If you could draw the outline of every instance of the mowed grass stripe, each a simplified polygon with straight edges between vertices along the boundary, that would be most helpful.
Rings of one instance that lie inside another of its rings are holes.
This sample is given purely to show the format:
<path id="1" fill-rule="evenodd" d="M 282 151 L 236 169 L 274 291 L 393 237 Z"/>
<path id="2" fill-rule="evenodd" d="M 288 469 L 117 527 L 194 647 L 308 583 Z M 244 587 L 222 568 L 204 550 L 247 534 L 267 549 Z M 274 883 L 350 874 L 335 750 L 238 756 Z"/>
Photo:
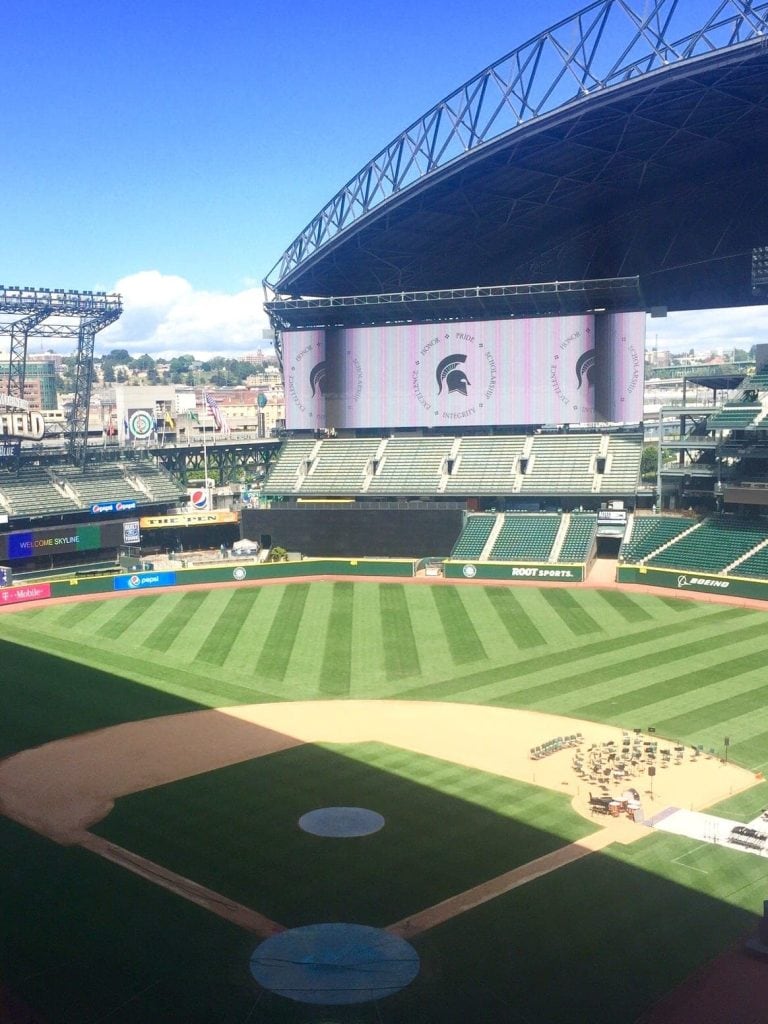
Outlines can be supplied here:
<path id="1" fill-rule="evenodd" d="M 236 642 L 242 628 L 261 592 L 259 587 L 232 591 L 228 601 L 209 629 L 208 633 L 196 656 L 199 661 L 218 666 L 222 666 Z"/>
<path id="2" fill-rule="evenodd" d="M 379 596 L 386 676 L 390 681 L 416 675 L 420 672 L 420 662 L 410 613 L 403 584 L 381 583 L 379 587 Z"/>
<path id="3" fill-rule="evenodd" d="M 498 617 L 513 643 L 522 650 L 545 645 L 546 641 L 531 617 L 525 610 L 511 588 L 487 587 L 485 592 Z"/>
<path id="4" fill-rule="evenodd" d="M 700 638 L 671 648 L 662 648 L 630 659 L 626 658 L 622 644 L 616 643 L 615 651 L 617 660 L 601 666 L 596 666 L 574 675 L 562 677 L 555 681 L 545 682 L 525 689 L 514 691 L 515 702 L 527 706 L 540 701 L 563 696 L 586 687 L 628 678 L 634 674 L 643 673 L 700 655 L 709 648 L 709 638 Z M 736 645 L 765 635 L 765 624 L 761 622 L 719 637 L 718 648 Z M 613 710 L 619 698 L 613 697 L 607 700 L 597 701 L 580 709 L 593 708 L 598 718 L 605 714 L 609 705 Z M 662 688 L 667 684 L 655 682 L 645 689 L 652 687 Z M 502 701 L 509 695 L 503 695 L 490 703 Z"/>
<path id="5" fill-rule="evenodd" d="M 657 643 L 680 635 L 680 626 L 675 622 L 654 627 L 634 633 L 542 654 L 523 661 L 514 662 L 436 683 L 409 689 L 402 695 L 412 699 L 440 699 L 508 680 L 520 679 L 535 673 L 614 652 L 649 643 Z M 691 628 L 721 629 L 732 620 L 743 617 L 744 611 L 738 607 L 703 615 Z"/>
<path id="6" fill-rule="evenodd" d="M 121 638 L 125 632 L 131 629 L 137 621 L 151 609 L 158 599 L 160 595 L 150 595 L 140 597 L 124 599 L 114 603 L 120 606 L 109 620 L 102 624 L 96 631 L 96 635 L 109 639 L 117 640 Z"/>
<path id="7" fill-rule="evenodd" d="M 284 701 L 284 696 L 252 688 L 210 675 L 198 675 L 187 666 L 181 666 L 168 655 L 168 661 L 160 658 L 146 661 L 135 654 L 89 643 L 94 637 L 91 633 L 88 638 L 82 637 L 72 640 L 50 635 L 45 636 L 45 653 L 57 656 L 74 665 L 82 664 L 143 685 L 148 685 L 160 691 L 194 701 L 203 707 L 215 707 L 225 703 L 248 703 Z M 20 646 L 28 647 L 35 651 L 41 650 L 39 634 L 25 633 L 3 638 Z M 66 666 L 64 671 L 70 671 L 70 666 Z"/>
<path id="8" fill-rule="evenodd" d="M 102 607 L 102 602 L 95 600 L 86 601 L 68 606 L 66 610 L 58 618 L 59 628 L 68 629 L 75 627 L 89 618 Z"/>
<path id="9" fill-rule="evenodd" d="M 565 589 L 558 588 L 556 589 L 543 589 L 540 594 L 561 619 L 567 628 L 576 636 L 580 636 L 598 632 L 602 632 L 602 628 L 574 596 L 571 592 Z"/>
<path id="10" fill-rule="evenodd" d="M 452 587 L 431 587 L 431 592 L 442 626 L 450 653 L 454 664 L 461 665 L 486 659 L 487 655 L 472 621 L 463 603 L 459 589 Z"/>
<path id="11" fill-rule="evenodd" d="M 169 651 L 181 632 L 198 609 L 205 601 L 208 595 L 207 591 L 191 591 L 183 594 L 180 599 L 143 642 L 142 646 L 147 649 L 162 652 Z"/>
<path id="12" fill-rule="evenodd" d="M 325 638 L 319 682 L 319 691 L 326 696 L 349 696 L 352 676 L 352 642 L 354 587 L 352 582 L 340 581 L 333 584 L 331 608 Z"/>
<path id="13" fill-rule="evenodd" d="M 277 609 L 256 665 L 258 675 L 274 680 L 282 681 L 285 677 L 292 652 L 298 637 L 301 622 L 310 587 L 309 583 L 297 583 L 286 587 Z"/>
<path id="14" fill-rule="evenodd" d="M 684 729 L 690 733 L 702 730 L 745 714 L 760 712 L 764 713 L 768 699 L 768 683 L 737 694 L 732 694 L 722 699 L 705 704 L 692 711 L 667 718 L 658 723 L 659 728 Z M 709 682 L 726 681 L 751 670 L 763 668 L 765 661 L 764 651 L 758 651 L 753 654 L 724 665 L 714 666 L 705 674 L 710 677 L 703 681 L 704 686 Z"/>
<path id="15" fill-rule="evenodd" d="M 632 624 L 653 620 L 651 614 L 639 605 L 630 595 L 623 591 L 605 590 L 596 590 L 596 595 L 618 613 L 625 622 Z"/>
<path id="16" fill-rule="evenodd" d="M 667 607 L 671 610 L 678 613 L 688 612 L 692 610 L 696 607 L 696 599 L 691 599 L 664 597 L 658 599 Z"/>
<path id="17" fill-rule="evenodd" d="M 764 667 L 766 654 L 762 648 L 742 657 L 701 667 L 633 690 L 625 694 L 616 694 L 611 698 L 587 704 L 571 713 L 581 717 L 598 719 L 618 715 L 689 693 L 693 689 L 698 689 L 727 680 Z M 755 705 L 747 704 L 739 709 L 739 695 L 718 702 L 718 706 L 734 705 L 726 708 L 728 718 L 747 711 Z M 667 719 L 665 723 L 676 722 L 678 718 L 692 718 L 696 716 L 696 712 Z M 699 712 L 703 717 L 710 715 L 711 706 Z M 764 696 L 768 695 L 768 685 L 758 689 Z M 728 638 L 721 637 L 718 646 L 722 646 Z"/>

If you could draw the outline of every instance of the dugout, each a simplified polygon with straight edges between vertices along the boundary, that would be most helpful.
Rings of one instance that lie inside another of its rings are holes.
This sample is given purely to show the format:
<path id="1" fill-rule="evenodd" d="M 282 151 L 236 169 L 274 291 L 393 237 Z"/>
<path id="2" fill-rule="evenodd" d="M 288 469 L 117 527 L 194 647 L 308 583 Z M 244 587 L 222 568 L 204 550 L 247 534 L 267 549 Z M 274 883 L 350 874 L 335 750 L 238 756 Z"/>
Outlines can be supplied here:
<path id="1" fill-rule="evenodd" d="M 365 556 L 392 557 L 448 556 L 462 529 L 464 516 L 464 507 L 436 508 L 412 508 L 405 504 L 400 505 L 368 507 L 353 503 L 342 507 L 317 505 L 313 507 L 294 505 L 264 509 L 243 509 L 241 516 L 241 537 L 259 541 L 262 547 L 278 546 L 310 556 L 347 557 Z"/>

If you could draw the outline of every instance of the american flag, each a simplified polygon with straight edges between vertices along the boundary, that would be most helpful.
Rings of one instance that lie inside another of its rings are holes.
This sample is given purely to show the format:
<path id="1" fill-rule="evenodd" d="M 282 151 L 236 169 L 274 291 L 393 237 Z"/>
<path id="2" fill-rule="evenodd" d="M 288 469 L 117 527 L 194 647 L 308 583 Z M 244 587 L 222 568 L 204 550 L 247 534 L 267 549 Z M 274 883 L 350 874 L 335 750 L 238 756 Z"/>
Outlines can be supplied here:
<path id="1" fill-rule="evenodd" d="M 216 429 L 225 433 L 229 433 L 229 425 L 217 401 L 207 392 L 205 394 L 205 402 L 214 420 Z"/>

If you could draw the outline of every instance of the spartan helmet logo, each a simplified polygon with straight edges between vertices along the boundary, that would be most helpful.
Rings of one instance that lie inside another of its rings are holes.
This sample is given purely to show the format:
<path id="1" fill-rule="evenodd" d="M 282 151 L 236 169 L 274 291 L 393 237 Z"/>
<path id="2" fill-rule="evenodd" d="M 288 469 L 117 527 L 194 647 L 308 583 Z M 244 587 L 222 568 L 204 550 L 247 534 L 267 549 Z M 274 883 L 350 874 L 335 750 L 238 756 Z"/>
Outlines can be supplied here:
<path id="1" fill-rule="evenodd" d="M 465 362 L 467 358 L 466 354 L 452 354 L 441 360 L 436 369 L 436 378 L 438 385 L 438 396 L 442 391 L 443 383 L 445 383 L 449 393 L 458 392 L 465 396 L 467 395 L 467 387 L 470 383 L 463 369 L 459 368 L 459 364 Z"/>
<path id="2" fill-rule="evenodd" d="M 587 387 L 592 387 L 594 382 L 593 379 L 595 363 L 595 349 L 589 349 L 580 356 L 575 367 L 575 371 L 578 383 L 577 390 L 580 390 L 583 382 L 583 378 L 586 377 Z"/>
<path id="3" fill-rule="evenodd" d="M 326 380 L 326 373 L 327 365 L 325 359 L 315 365 L 310 372 L 309 380 L 312 391 L 313 398 L 318 390 L 322 396 L 325 394 Z"/>

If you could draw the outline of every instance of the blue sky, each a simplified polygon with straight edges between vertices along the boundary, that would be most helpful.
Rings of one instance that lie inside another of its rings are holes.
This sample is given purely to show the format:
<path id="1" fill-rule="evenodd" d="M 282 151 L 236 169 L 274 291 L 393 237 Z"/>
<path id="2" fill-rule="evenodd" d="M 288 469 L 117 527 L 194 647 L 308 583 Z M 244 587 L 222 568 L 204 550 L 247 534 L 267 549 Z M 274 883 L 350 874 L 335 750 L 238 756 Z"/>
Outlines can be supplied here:
<path id="1" fill-rule="evenodd" d="M 6 0 L 3 15 L 3 140 L 0 179 L 3 195 L 0 283 L 124 291 L 127 314 L 100 337 L 101 347 L 124 346 L 139 352 L 252 350 L 256 328 L 264 326 L 260 281 L 284 249 L 328 199 L 381 147 L 444 95 L 533 34 L 574 12 L 574 0 L 546 0 L 538 5 L 489 0 L 474 7 L 457 0 L 314 0 L 300 6 L 224 0 L 217 4 L 161 0 Z"/>

